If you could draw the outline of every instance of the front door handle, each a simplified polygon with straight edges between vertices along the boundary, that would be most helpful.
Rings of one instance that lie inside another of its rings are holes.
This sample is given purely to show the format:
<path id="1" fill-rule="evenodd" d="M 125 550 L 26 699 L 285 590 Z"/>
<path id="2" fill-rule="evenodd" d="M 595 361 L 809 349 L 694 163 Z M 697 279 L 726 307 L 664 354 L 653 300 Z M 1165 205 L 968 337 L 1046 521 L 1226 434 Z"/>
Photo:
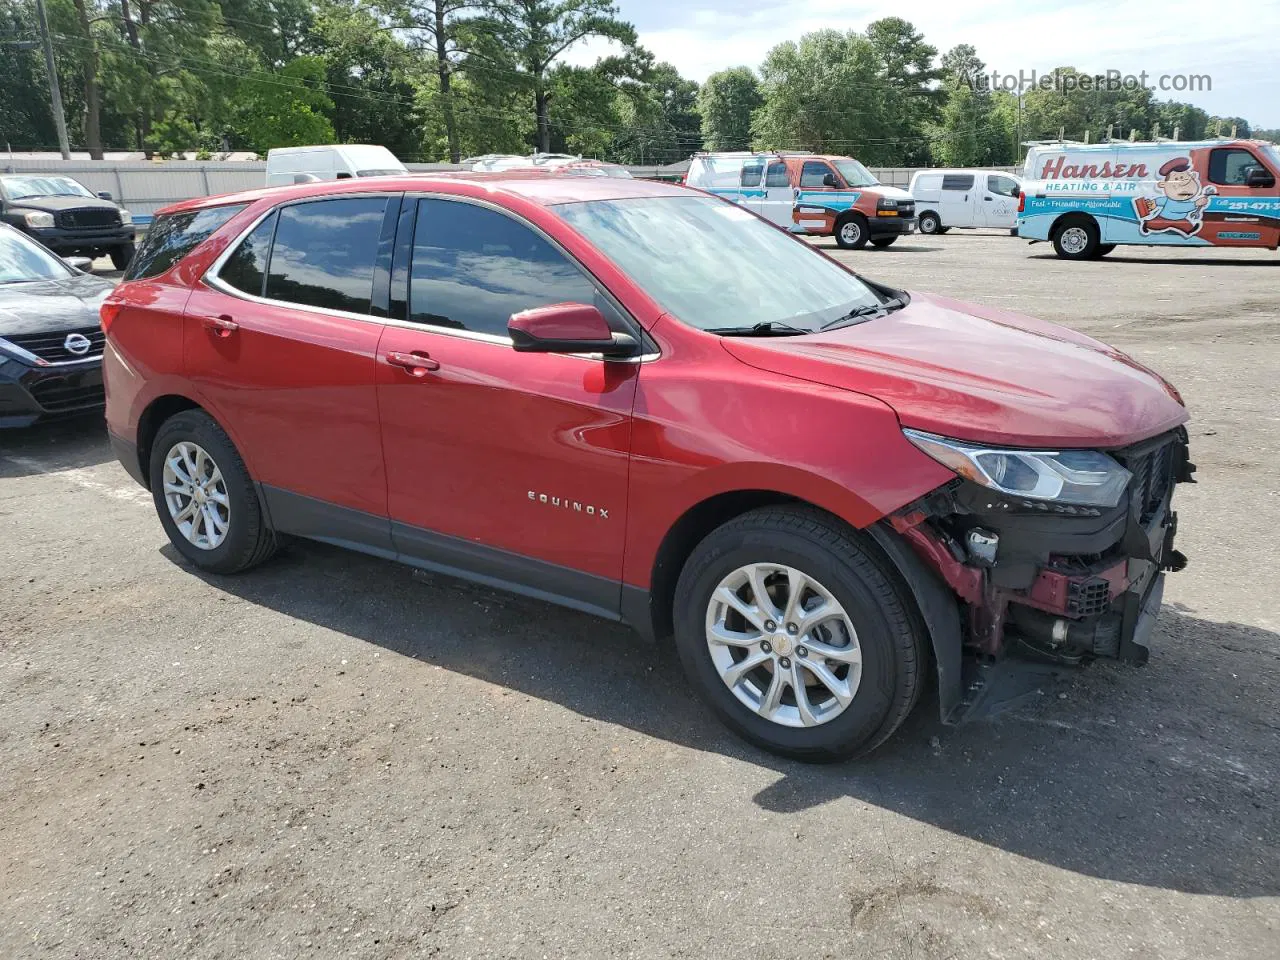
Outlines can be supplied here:
<path id="1" fill-rule="evenodd" d="M 391 351 L 386 356 L 386 361 L 390 364 L 404 369 L 417 378 L 424 377 L 428 372 L 438 370 L 440 366 L 439 362 L 433 359 L 424 351 L 403 352 Z"/>
<path id="2" fill-rule="evenodd" d="M 215 317 L 203 317 L 203 324 L 210 333 L 219 338 L 227 338 L 240 328 L 238 324 L 230 315 L 223 314 Z"/>

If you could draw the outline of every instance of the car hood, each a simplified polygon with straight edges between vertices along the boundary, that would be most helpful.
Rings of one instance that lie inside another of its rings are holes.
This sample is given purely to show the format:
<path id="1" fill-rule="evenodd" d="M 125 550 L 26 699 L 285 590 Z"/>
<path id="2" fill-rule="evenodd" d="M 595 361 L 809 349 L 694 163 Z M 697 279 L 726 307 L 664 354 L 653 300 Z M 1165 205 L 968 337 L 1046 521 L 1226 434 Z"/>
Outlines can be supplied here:
<path id="1" fill-rule="evenodd" d="M 901 201 L 914 199 L 908 191 L 888 185 L 881 184 L 873 187 L 864 188 L 867 190 L 878 194 L 887 199 L 892 199 Z"/>
<path id="2" fill-rule="evenodd" d="M 0 337 L 79 329 L 98 325 L 100 305 L 112 288 L 112 283 L 88 274 L 79 274 L 66 280 L 0 284 Z"/>
<path id="3" fill-rule="evenodd" d="M 725 349 L 740 361 L 757 368 L 871 395 L 894 408 L 903 426 L 970 441 L 1020 447 L 1122 447 L 1173 428 L 1187 420 L 1189 414 L 1160 376 L 1113 348 L 1061 326 L 1014 313 L 923 294 L 913 294 L 906 308 L 859 324 L 809 336 L 722 339 Z"/>
<path id="4" fill-rule="evenodd" d="M 11 205 L 15 208 L 53 212 L 89 209 L 105 209 L 118 210 L 119 206 L 114 202 L 95 197 L 65 196 L 54 196 L 35 196 L 12 200 Z"/>

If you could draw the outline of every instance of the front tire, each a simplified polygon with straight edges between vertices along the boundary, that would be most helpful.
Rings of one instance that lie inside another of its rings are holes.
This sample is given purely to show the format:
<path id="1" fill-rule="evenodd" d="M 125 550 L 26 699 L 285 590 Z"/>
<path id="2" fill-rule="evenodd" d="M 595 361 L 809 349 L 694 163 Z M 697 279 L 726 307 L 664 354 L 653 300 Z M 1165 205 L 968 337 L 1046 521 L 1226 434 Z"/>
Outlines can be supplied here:
<path id="1" fill-rule="evenodd" d="M 854 213 L 846 215 L 836 223 L 834 232 L 837 245 L 843 249 L 860 249 L 865 246 L 869 239 L 868 228 L 866 220 L 861 214 Z"/>
<path id="2" fill-rule="evenodd" d="M 254 484 L 236 448 L 217 422 L 202 410 L 185 410 L 164 421 L 153 440 L 149 467 L 150 485 L 157 513 L 174 547 L 193 565 L 210 573 L 231 574 L 249 569 L 268 559 L 276 550 L 276 538 L 266 523 Z"/>
<path id="3" fill-rule="evenodd" d="M 920 214 L 918 220 L 918 229 L 921 234 L 929 235 L 941 232 L 941 223 L 940 219 L 936 213 L 932 211 L 927 211 Z"/>
<path id="4" fill-rule="evenodd" d="M 110 253 L 110 258 L 114 268 L 117 270 L 122 270 L 126 269 L 134 257 L 136 250 L 135 244 L 133 241 L 111 248 Z"/>
<path id="5" fill-rule="evenodd" d="M 905 719 L 920 695 L 926 658 L 923 627 L 897 585 L 896 577 L 858 534 L 830 515 L 810 508 L 783 507 L 754 510 L 719 527 L 697 546 L 681 571 L 674 599 L 675 641 L 684 669 L 695 689 L 728 727 L 760 748 L 791 758 L 815 762 L 839 761 L 869 752 L 889 737 Z"/>

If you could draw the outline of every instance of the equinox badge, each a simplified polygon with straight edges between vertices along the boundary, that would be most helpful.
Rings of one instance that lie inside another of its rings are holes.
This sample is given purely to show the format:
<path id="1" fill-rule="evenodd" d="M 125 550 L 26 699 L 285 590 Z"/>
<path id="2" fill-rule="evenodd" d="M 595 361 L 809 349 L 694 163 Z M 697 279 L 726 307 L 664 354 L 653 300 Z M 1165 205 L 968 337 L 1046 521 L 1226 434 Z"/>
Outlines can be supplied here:
<path id="1" fill-rule="evenodd" d="M 557 496 L 550 496 L 544 493 L 529 490 L 527 496 L 530 501 L 602 518 L 607 519 L 609 515 L 608 509 L 567 499 Z"/>

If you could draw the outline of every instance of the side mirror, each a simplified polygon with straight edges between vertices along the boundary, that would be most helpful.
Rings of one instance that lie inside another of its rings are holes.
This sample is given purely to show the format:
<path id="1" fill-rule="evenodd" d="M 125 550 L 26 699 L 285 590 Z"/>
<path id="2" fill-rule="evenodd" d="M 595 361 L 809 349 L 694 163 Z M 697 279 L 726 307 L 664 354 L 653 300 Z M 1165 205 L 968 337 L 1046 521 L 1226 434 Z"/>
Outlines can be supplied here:
<path id="1" fill-rule="evenodd" d="M 822 182 L 824 187 L 837 188 L 839 184 L 834 174 L 828 173 L 823 176 Z"/>
<path id="2" fill-rule="evenodd" d="M 104 200 L 111 201 L 114 199 L 111 193 L 106 191 L 101 191 L 96 194 L 97 197 Z"/>
<path id="3" fill-rule="evenodd" d="M 298 173 L 293 175 L 293 183 L 298 184 L 320 182 L 320 178 L 314 174 L 308 173 Z"/>
<path id="4" fill-rule="evenodd" d="M 562 353 L 600 353 L 607 357 L 623 357 L 634 356 L 640 347 L 632 336 L 611 331 L 602 314 L 596 307 L 579 303 L 560 303 L 523 311 L 511 316 L 508 326 L 514 349 L 519 352 Z"/>
<path id="5" fill-rule="evenodd" d="M 1246 174 L 1245 183 L 1246 187 L 1273 187 L 1275 184 L 1275 178 L 1269 171 L 1262 167 L 1258 166 L 1254 166 L 1249 169 Z"/>
<path id="6" fill-rule="evenodd" d="M 335 179 L 341 180 L 344 179 L 353 179 L 353 174 L 347 171 L 337 172 Z"/>
<path id="7" fill-rule="evenodd" d="M 80 256 L 69 256 L 61 258 L 66 265 L 80 272 L 91 272 L 93 262 L 91 258 Z"/>

